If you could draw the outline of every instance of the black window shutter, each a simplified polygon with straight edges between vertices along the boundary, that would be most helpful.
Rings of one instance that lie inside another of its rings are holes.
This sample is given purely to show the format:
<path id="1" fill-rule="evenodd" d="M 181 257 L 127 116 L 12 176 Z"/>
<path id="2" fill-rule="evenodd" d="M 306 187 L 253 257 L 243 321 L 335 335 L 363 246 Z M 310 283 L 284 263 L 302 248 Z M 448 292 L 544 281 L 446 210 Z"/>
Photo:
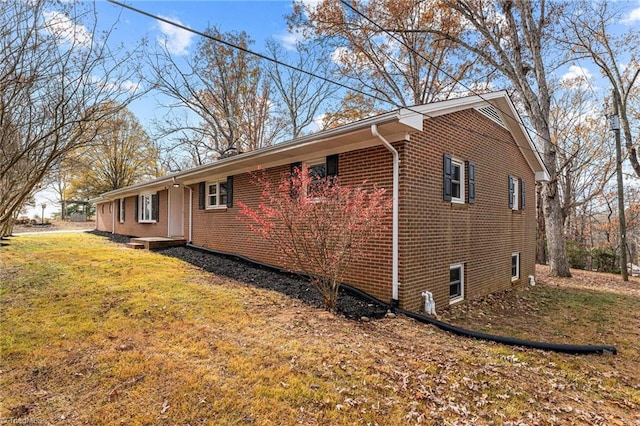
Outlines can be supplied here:
<path id="1" fill-rule="evenodd" d="M 298 173 L 301 171 L 302 163 L 300 162 L 295 162 L 290 164 L 290 171 L 291 175 L 295 175 L 293 174 Z"/>
<path id="2" fill-rule="evenodd" d="M 468 201 L 470 204 L 475 203 L 475 164 L 471 162 L 468 162 Z"/>
<path id="3" fill-rule="evenodd" d="M 334 154 L 336 155 L 331 155 L 326 157 L 326 169 L 327 177 L 331 177 L 339 175 L 338 174 L 338 154 Z"/>
<path id="4" fill-rule="evenodd" d="M 228 176 L 227 179 L 227 207 L 229 208 L 233 207 L 233 176 Z"/>
<path id="5" fill-rule="evenodd" d="M 115 213 L 118 220 L 119 223 L 120 219 L 120 205 L 121 201 L 122 200 L 118 199 L 116 201 L 116 213 Z"/>
<path id="6" fill-rule="evenodd" d="M 138 222 L 139 220 L 139 202 L 140 196 L 136 196 L 135 199 L 135 221 Z"/>
<path id="7" fill-rule="evenodd" d="M 122 206 L 121 205 L 122 211 L 122 216 L 121 218 L 123 222 L 125 221 L 126 205 L 125 200 L 126 202 L 126 198 L 124 198 L 121 200 Z"/>
<path id="8" fill-rule="evenodd" d="M 295 174 L 300 173 L 302 167 L 302 163 L 300 162 L 295 162 L 290 164 L 290 172 L 292 178 Z M 293 187 L 293 181 L 291 178 L 291 196 L 292 198 L 296 198 L 298 197 L 298 193 L 297 192 Z"/>
<path id="9" fill-rule="evenodd" d="M 159 223 L 159 193 L 156 192 L 155 194 L 152 194 L 152 220 L 154 220 Z"/>
<path id="10" fill-rule="evenodd" d="M 206 186 L 206 182 L 200 182 L 198 186 L 199 188 L 198 196 L 199 202 L 199 209 L 205 209 L 206 205 L 205 203 L 206 201 L 206 192 L 205 194 Z"/>
<path id="11" fill-rule="evenodd" d="M 452 197 L 452 173 L 453 175 L 451 160 L 451 155 L 445 154 L 443 158 L 443 197 L 444 201 L 451 201 Z"/>
<path id="12" fill-rule="evenodd" d="M 509 199 L 508 197 L 508 202 L 509 208 L 513 209 L 513 195 L 515 190 L 514 185 L 514 178 L 510 176 L 509 175 L 508 182 L 509 184 L 508 189 L 509 189 L 508 193 Z"/>
<path id="13" fill-rule="evenodd" d="M 525 206 L 525 183 L 524 179 L 519 179 L 520 191 L 520 209 L 523 210 L 524 210 Z"/>

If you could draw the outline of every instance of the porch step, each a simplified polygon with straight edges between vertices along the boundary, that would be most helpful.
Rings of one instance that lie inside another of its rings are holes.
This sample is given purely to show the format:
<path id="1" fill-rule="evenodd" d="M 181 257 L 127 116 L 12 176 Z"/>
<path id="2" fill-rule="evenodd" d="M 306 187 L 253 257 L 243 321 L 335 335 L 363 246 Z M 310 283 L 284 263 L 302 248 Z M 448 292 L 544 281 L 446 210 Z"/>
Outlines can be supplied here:
<path id="1" fill-rule="evenodd" d="M 141 243 L 136 243 L 130 242 L 125 244 L 125 247 L 132 249 L 145 249 L 145 245 Z"/>
<path id="2" fill-rule="evenodd" d="M 164 237 L 142 237 L 138 238 L 132 238 L 127 245 L 128 247 L 130 244 L 142 246 L 143 247 L 131 247 L 134 248 L 155 249 L 172 247 L 185 245 L 187 243 L 186 239 L 179 237 L 174 238 Z"/>

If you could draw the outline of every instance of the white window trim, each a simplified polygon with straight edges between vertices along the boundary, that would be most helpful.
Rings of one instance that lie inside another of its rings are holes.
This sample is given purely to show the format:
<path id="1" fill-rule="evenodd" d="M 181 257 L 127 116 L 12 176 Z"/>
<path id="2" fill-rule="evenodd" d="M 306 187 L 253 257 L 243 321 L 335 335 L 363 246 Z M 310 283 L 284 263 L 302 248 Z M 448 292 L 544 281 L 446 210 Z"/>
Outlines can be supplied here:
<path id="1" fill-rule="evenodd" d="M 125 210 L 125 198 L 121 198 L 119 202 L 119 214 L 118 219 L 121 224 L 125 222 L 124 216 Z"/>
<path id="2" fill-rule="evenodd" d="M 460 268 L 460 279 L 461 281 L 460 286 L 461 292 L 460 290 L 461 295 L 449 299 L 449 305 L 453 304 L 458 303 L 464 300 L 465 292 L 464 266 L 464 263 L 459 263 L 455 264 L 451 264 L 449 270 Z M 449 280 L 449 290 L 451 283 Z"/>
<path id="3" fill-rule="evenodd" d="M 518 178 L 514 177 L 512 177 L 513 186 L 514 190 L 512 196 L 512 210 L 519 210 L 519 182 Z"/>
<path id="4" fill-rule="evenodd" d="M 137 196 L 139 197 L 138 222 L 141 223 L 156 223 L 157 221 L 153 219 L 153 193 L 144 193 Z M 150 216 L 147 220 L 143 216 L 144 209 L 144 198 L 147 198 L 148 196 L 150 208 L 149 212 Z"/>
<path id="5" fill-rule="evenodd" d="M 516 281 L 520 279 L 520 252 L 513 252 L 511 256 L 511 266 L 513 266 L 513 261 L 514 255 L 517 259 L 516 260 L 516 276 L 512 275 L 511 279 L 512 281 Z"/>
<path id="6" fill-rule="evenodd" d="M 465 171 L 465 162 L 457 158 L 452 157 L 451 162 L 452 168 L 454 165 L 459 167 L 460 171 L 460 179 L 459 183 L 460 187 L 460 197 L 453 197 L 453 177 L 451 183 L 451 192 L 452 190 L 451 198 L 451 202 L 454 203 L 464 204 L 465 202 Z"/>
<path id="7" fill-rule="evenodd" d="M 225 199 L 224 204 L 220 204 L 220 183 L 226 184 L 227 180 L 213 180 L 206 182 L 206 192 L 205 205 L 206 209 L 211 210 L 216 210 L 227 209 L 227 203 Z M 210 185 L 216 185 L 216 199 L 217 205 L 210 204 Z M 227 196 L 228 198 L 228 191 Z"/>

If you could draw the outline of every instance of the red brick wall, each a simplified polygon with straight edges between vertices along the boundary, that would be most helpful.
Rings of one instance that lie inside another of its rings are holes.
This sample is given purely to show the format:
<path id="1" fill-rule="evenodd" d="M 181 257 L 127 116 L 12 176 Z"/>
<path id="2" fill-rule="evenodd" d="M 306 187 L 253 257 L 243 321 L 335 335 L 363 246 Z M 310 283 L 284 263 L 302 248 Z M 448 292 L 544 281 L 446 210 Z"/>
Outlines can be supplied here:
<path id="1" fill-rule="evenodd" d="M 520 281 L 525 282 L 528 276 L 534 274 L 535 222 L 534 174 L 519 151 L 509 132 L 474 110 L 468 110 L 445 116 L 425 120 L 425 132 L 411 135 L 411 142 L 407 144 L 401 163 L 400 256 L 400 298 L 402 306 L 411 310 L 422 310 L 425 305 L 421 293 L 426 290 L 433 292 L 437 310 L 449 307 L 449 265 L 456 263 L 465 263 L 465 300 L 476 298 L 495 291 L 507 289 L 511 287 L 511 252 L 521 252 Z M 476 164 L 476 203 L 459 205 L 443 201 L 443 157 L 445 153 Z M 523 211 L 512 211 L 508 205 L 508 175 L 525 178 L 526 206 Z"/>
<path id="2" fill-rule="evenodd" d="M 140 223 L 136 221 L 136 196 L 125 197 L 125 220 L 123 224 L 119 222 L 118 202 L 113 202 L 101 203 L 97 205 L 97 229 L 102 231 L 113 232 L 117 234 L 134 236 L 139 237 L 167 236 L 168 228 L 168 190 L 158 191 L 159 197 L 159 217 L 157 222 L 153 223 Z M 115 215 L 115 232 L 113 229 L 112 215 Z M 185 208 L 185 214 L 189 213 Z M 188 198 L 186 191 L 185 198 Z M 104 214 L 102 209 L 104 204 Z"/>
<path id="3" fill-rule="evenodd" d="M 251 182 L 251 174 L 234 175 L 234 208 L 209 209 L 198 209 L 198 184 L 192 186 L 194 192 L 193 209 L 193 244 L 220 251 L 239 254 L 261 262 L 276 265 L 281 265 L 278 252 L 260 236 L 255 234 L 243 223 L 238 220 L 239 213 L 238 200 L 255 209 L 259 202 L 261 189 Z M 385 236 L 368 243 L 370 256 L 355 260 L 344 281 L 388 302 L 391 296 L 391 212 L 388 213 L 388 231 Z M 381 146 L 370 149 L 339 154 L 339 175 L 342 183 L 351 184 L 360 184 L 366 180 L 366 186 L 371 187 L 375 183 L 380 187 L 387 188 L 391 197 L 392 175 L 392 155 Z M 290 165 L 266 169 L 264 172 L 271 182 L 276 183 L 290 170 Z"/>
<path id="4" fill-rule="evenodd" d="M 449 265 L 456 263 L 465 263 L 465 301 L 511 287 L 511 252 L 521 252 L 521 283 L 534 274 L 535 220 L 534 175 L 508 131 L 474 110 L 469 110 L 425 120 L 425 132 L 412 134 L 410 142 L 393 144 L 400 151 L 400 305 L 409 310 L 420 311 L 423 307 L 422 291 L 433 291 L 438 311 L 449 306 Z M 237 254 L 259 261 L 276 265 L 281 264 L 277 251 L 238 220 L 238 200 L 252 207 L 257 206 L 261 189 L 252 184 L 250 173 L 234 176 L 234 207 L 210 210 L 199 210 L 198 184 L 192 185 L 193 193 L 193 243 L 210 249 Z M 354 285 L 384 301 L 391 300 L 391 210 L 387 217 L 388 230 L 384 236 L 369 243 L 370 257 L 355 260 L 344 282 Z M 392 155 L 383 146 L 339 154 L 339 175 L 342 183 L 378 185 L 392 192 Z M 460 159 L 474 162 L 476 166 L 476 204 L 457 205 L 443 201 L 443 157 L 445 153 Z M 167 190 L 160 192 L 160 222 L 155 224 L 140 224 L 135 221 L 135 197 L 126 198 L 126 224 L 116 223 L 116 233 L 139 236 L 165 236 L 167 232 Z M 512 211 L 508 206 L 508 175 L 525 178 L 527 207 L 522 211 Z M 103 216 L 98 204 L 98 229 L 111 231 L 111 215 L 107 205 Z M 290 168 L 286 165 L 264 171 L 272 182 L 277 182 Z M 188 215 L 189 192 L 185 190 L 185 215 Z M 185 217 L 185 237 L 188 233 L 189 219 Z"/>
<path id="5" fill-rule="evenodd" d="M 100 231 L 113 232 L 113 223 L 112 218 L 114 213 L 113 211 L 114 207 L 110 201 L 108 202 L 98 203 L 96 207 L 96 229 Z"/>

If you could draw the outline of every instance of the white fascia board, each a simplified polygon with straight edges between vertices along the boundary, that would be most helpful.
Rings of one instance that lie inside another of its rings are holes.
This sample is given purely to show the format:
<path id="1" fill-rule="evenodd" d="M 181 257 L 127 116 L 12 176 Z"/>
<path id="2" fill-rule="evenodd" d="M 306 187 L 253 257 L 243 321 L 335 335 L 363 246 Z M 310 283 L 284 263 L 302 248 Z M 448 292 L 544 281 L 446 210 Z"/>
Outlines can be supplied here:
<path id="1" fill-rule="evenodd" d="M 107 192 L 90 201 L 95 202 L 103 202 L 126 196 L 136 195 L 144 190 L 158 190 L 165 189 L 173 184 L 173 178 L 184 184 L 188 184 L 196 177 L 208 172 L 215 174 L 217 169 L 230 168 L 265 157 L 281 156 L 287 158 L 287 152 L 307 148 L 311 150 L 328 140 L 362 130 L 368 130 L 372 124 L 382 125 L 395 122 L 400 124 L 407 131 L 422 130 L 422 115 L 405 109 L 393 111 L 335 128 L 304 136 L 268 147 L 240 154 L 190 169 L 165 176 L 154 180 Z"/>

